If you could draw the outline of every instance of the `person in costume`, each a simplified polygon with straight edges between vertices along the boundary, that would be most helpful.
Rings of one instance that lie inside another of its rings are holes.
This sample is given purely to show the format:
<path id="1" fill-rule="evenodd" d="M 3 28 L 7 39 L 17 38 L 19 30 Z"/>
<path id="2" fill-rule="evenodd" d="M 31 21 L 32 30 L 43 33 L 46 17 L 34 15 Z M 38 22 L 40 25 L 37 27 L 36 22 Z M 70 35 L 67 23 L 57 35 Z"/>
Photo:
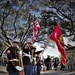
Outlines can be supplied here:
<path id="1" fill-rule="evenodd" d="M 16 48 L 20 46 L 18 46 L 19 44 L 19 42 L 17 41 L 13 41 L 11 46 L 7 49 L 7 59 L 8 57 L 7 67 L 8 75 L 19 75 L 19 70 L 16 69 L 16 67 L 18 64 L 17 65 L 18 58 L 17 60 L 18 52 L 18 48 Z"/>

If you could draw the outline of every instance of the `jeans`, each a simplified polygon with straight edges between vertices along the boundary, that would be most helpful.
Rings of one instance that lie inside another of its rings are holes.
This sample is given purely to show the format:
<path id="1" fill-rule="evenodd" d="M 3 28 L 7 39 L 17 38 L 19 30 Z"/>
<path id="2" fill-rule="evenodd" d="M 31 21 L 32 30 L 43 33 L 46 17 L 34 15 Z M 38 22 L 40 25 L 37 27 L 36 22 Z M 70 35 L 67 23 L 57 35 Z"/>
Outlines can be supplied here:
<path id="1" fill-rule="evenodd" d="M 34 65 L 30 64 L 28 65 L 24 65 L 24 71 L 25 75 L 32 75 L 32 74 L 33 68 L 32 70 L 33 66 Z"/>
<path id="2" fill-rule="evenodd" d="M 41 66 L 37 65 L 37 75 L 40 75 L 41 70 Z"/>
<path id="3" fill-rule="evenodd" d="M 33 75 L 37 75 L 37 66 L 35 64 L 33 67 Z"/>
<path id="4" fill-rule="evenodd" d="M 47 71 L 48 70 L 50 69 L 50 62 L 46 62 Z"/>

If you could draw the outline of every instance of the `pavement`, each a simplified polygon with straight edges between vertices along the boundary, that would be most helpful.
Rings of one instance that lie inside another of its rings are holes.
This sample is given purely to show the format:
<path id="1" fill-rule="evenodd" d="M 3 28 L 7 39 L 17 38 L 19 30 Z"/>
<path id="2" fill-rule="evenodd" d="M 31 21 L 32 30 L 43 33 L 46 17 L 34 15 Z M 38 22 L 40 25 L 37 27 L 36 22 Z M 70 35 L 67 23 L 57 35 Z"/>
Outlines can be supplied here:
<path id="1" fill-rule="evenodd" d="M 6 67 L 7 66 L 0 66 L 0 73 L 7 74 Z M 43 73 L 47 71 L 45 71 L 40 72 Z"/>
<path id="2" fill-rule="evenodd" d="M 6 68 L 6 66 L 0 66 L 0 73 L 7 73 Z M 41 71 L 41 73 L 47 72 L 45 71 Z"/>
<path id="3" fill-rule="evenodd" d="M 6 68 L 6 66 L 0 66 L 0 73 L 7 73 Z"/>
<path id="4" fill-rule="evenodd" d="M 7 74 L 6 67 L 7 66 L 0 66 L 0 73 Z M 49 73 L 50 71 L 41 71 L 42 75 L 44 73 Z M 51 69 L 51 72 L 55 72 L 53 71 Z M 75 72 L 75 70 L 73 71 L 71 72 Z M 64 72 L 67 71 L 66 69 Z M 68 72 L 72 73 L 69 71 L 68 71 Z M 58 71 L 60 71 L 59 69 Z"/>

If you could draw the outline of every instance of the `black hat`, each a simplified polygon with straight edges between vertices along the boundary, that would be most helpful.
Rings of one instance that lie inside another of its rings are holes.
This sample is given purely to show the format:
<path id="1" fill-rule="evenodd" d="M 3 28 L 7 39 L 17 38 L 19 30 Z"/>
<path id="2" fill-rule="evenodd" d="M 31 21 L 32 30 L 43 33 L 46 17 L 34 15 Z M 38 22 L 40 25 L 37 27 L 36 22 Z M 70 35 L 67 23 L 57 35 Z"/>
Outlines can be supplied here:
<path id="1" fill-rule="evenodd" d="M 39 54 L 44 51 L 42 50 L 36 52 L 33 54 Z"/>

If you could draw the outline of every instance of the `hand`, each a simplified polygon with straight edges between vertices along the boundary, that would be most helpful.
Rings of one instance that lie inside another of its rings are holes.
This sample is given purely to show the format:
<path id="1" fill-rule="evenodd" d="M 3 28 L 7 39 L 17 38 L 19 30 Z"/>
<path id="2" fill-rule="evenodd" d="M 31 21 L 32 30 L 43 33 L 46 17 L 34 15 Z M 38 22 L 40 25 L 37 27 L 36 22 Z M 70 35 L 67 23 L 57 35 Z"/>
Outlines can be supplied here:
<path id="1" fill-rule="evenodd" d="M 17 44 L 17 49 L 19 49 L 19 46 Z"/>
<path id="2" fill-rule="evenodd" d="M 19 51 L 19 54 L 22 55 L 22 51 Z"/>
<path id="3" fill-rule="evenodd" d="M 13 59 L 10 59 L 9 62 L 13 62 Z"/>
<path id="4" fill-rule="evenodd" d="M 18 71 L 22 71 L 23 70 L 22 67 L 18 66 L 15 66 L 15 67 Z"/>

